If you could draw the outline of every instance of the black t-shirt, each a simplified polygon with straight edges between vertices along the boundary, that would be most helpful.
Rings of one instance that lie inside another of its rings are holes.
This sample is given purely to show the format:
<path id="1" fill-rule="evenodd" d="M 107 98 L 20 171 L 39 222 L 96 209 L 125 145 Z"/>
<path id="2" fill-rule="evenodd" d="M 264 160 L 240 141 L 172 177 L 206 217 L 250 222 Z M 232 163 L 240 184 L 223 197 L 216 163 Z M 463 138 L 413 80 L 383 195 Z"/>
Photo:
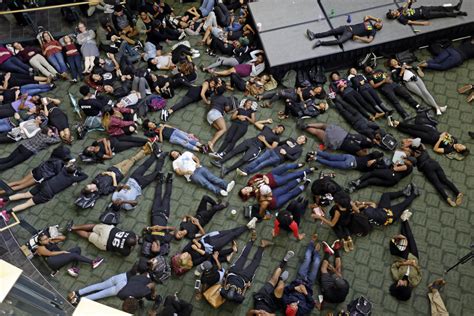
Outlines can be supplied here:
<path id="1" fill-rule="evenodd" d="M 244 108 L 238 108 L 237 110 L 237 114 L 243 116 L 245 116 L 250 118 L 255 111 L 251 109 L 248 109 L 248 110 Z M 243 125 L 247 125 L 250 123 L 246 120 L 244 121 L 236 120 L 232 122 Z"/>
<path id="2" fill-rule="evenodd" d="M 274 142 L 279 142 L 279 136 L 274 133 L 270 127 L 267 126 L 266 125 L 258 135 L 256 139 L 258 139 L 258 136 L 263 135 L 268 143 L 271 145 Z M 261 146 L 264 146 L 263 142 L 262 144 L 261 142 Z"/>
<path id="3" fill-rule="evenodd" d="M 377 208 L 368 207 L 370 208 L 365 208 L 362 212 L 366 215 L 370 223 L 373 225 L 379 226 L 384 225 L 387 219 L 387 215 L 386 211 L 382 208 L 376 207 Z"/>
<path id="4" fill-rule="evenodd" d="M 140 274 L 142 275 L 131 276 L 128 280 L 127 284 L 118 292 L 117 296 L 122 300 L 132 297 L 139 299 L 144 298 L 151 300 L 151 295 L 152 291 L 148 286 L 152 281 L 147 274 Z"/>
<path id="5" fill-rule="evenodd" d="M 365 37 L 375 36 L 376 34 L 376 29 L 372 21 L 367 21 L 365 22 L 360 23 L 352 25 L 351 26 L 353 35 L 362 36 L 362 37 L 367 36 Z"/>
<path id="6" fill-rule="evenodd" d="M 46 161 L 42 163 L 37 167 L 32 170 L 32 174 L 35 180 L 38 181 L 49 179 L 57 174 L 63 169 L 64 163 L 62 160 L 56 159 L 51 159 L 51 158 Z"/>
<path id="7" fill-rule="evenodd" d="M 163 127 L 162 132 L 163 139 L 168 140 L 169 140 L 172 134 L 175 130 L 174 128 L 167 127 Z"/>
<path id="8" fill-rule="evenodd" d="M 82 99 L 78 101 L 79 106 L 86 116 L 98 116 L 100 113 L 102 109 L 104 104 L 99 100 L 97 99 Z"/>
<path id="9" fill-rule="evenodd" d="M 342 191 L 342 187 L 337 183 L 330 177 L 323 177 L 325 178 L 315 180 L 312 185 L 311 187 L 311 191 L 313 195 L 324 195 L 329 193 L 329 194 L 333 195 L 337 192 Z M 328 185 L 331 184 L 333 185 Z"/>
<path id="10" fill-rule="evenodd" d="M 290 138 L 283 142 L 285 143 L 280 145 L 275 149 L 282 159 L 293 161 L 297 160 L 301 155 L 302 153 L 302 146 L 298 144 L 297 144 L 295 140 L 291 138 Z M 280 152 L 281 149 L 283 149 L 286 151 L 286 155 L 281 155 Z M 290 142 L 291 146 L 288 144 Z"/>
<path id="11" fill-rule="evenodd" d="M 217 95 L 211 97 L 211 103 L 212 109 L 216 109 L 217 110 L 222 114 L 224 114 L 226 110 L 229 110 L 231 105 L 230 103 L 230 99 L 227 97 L 223 95 Z"/>
<path id="12" fill-rule="evenodd" d="M 384 80 L 387 76 L 387 73 L 381 70 L 377 69 L 378 70 L 373 70 L 373 72 L 367 76 L 367 80 L 369 81 L 373 81 L 375 84 L 380 82 Z"/>
<path id="13" fill-rule="evenodd" d="M 373 169 L 376 165 L 376 163 L 373 163 L 371 167 L 368 167 L 367 165 L 369 161 L 374 159 L 374 157 L 373 153 L 371 153 L 365 156 L 354 156 L 356 160 L 356 169 L 360 171 L 369 171 Z"/>
<path id="14" fill-rule="evenodd" d="M 181 231 L 182 230 L 186 230 L 187 232 L 186 237 L 190 239 L 191 239 L 195 238 L 196 234 L 200 233 L 199 232 L 199 228 L 190 221 L 185 221 L 181 222 L 179 227 Z"/>
<path id="15" fill-rule="evenodd" d="M 420 20 L 424 19 L 423 13 L 421 7 L 417 8 L 409 8 L 404 10 L 403 8 L 399 8 L 400 13 L 401 13 L 397 19 L 401 24 L 407 25 L 409 21 L 410 20 L 414 21 L 416 20 Z"/>
<path id="16" fill-rule="evenodd" d="M 98 193 L 101 195 L 107 195 L 111 193 L 115 190 L 115 186 L 113 186 L 113 180 L 111 176 L 99 174 L 93 179 L 92 183 L 96 184 L 96 185 L 98 189 Z M 114 172 L 116 175 L 116 179 L 117 183 L 124 179 L 124 175 L 115 167 L 111 167 L 106 170 L 109 171 Z"/>
<path id="17" fill-rule="evenodd" d="M 106 250 L 109 251 L 117 252 L 124 256 L 128 256 L 131 253 L 132 247 L 128 246 L 125 244 L 126 240 L 129 236 L 135 236 L 135 233 L 134 233 L 130 231 L 123 231 L 115 227 L 111 230 L 107 242 Z"/>
<path id="18" fill-rule="evenodd" d="M 96 154 L 97 157 L 102 159 L 105 154 L 105 146 L 103 142 L 98 142 L 94 141 L 92 144 L 92 146 L 96 146 L 99 147 L 99 151 Z"/>

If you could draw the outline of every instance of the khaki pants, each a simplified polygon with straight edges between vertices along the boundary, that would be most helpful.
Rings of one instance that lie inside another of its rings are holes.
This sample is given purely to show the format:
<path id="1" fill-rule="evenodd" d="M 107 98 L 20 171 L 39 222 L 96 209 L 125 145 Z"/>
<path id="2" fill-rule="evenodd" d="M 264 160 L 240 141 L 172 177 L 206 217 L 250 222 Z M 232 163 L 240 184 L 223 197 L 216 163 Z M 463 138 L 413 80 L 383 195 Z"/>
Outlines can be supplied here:
<path id="1" fill-rule="evenodd" d="M 125 176 L 137 161 L 141 160 L 142 158 L 146 156 L 147 153 L 142 149 L 132 157 L 121 162 L 113 166 L 120 170 L 121 173 Z"/>
<path id="2" fill-rule="evenodd" d="M 40 71 L 43 75 L 47 77 L 51 76 L 55 77 L 58 73 L 54 67 L 41 55 L 37 54 L 31 58 L 29 62 L 32 67 Z"/>
<path id="3" fill-rule="evenodd" d="M 432 291 L 428 293 L 428 295 L 431 305 L 431 315 L 434 316 L 449 316 L 449 312 L 447 310 L 445 306 L 442 298 L 438 291 L 439 290 L 433 289 Z"/>

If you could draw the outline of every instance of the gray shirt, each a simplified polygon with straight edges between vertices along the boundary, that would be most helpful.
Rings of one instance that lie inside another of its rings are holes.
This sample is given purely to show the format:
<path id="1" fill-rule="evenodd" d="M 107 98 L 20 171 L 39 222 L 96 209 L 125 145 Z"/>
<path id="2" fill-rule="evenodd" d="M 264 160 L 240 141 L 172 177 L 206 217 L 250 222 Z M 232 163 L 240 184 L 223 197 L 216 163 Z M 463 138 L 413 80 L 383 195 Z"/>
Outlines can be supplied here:
<path id="1" fill-rule="evenodd" d="M 130 178 L 126 183 L 126 185 L 130 188 L 128 189 L 122 189 L 118 192 L 114 192 L 112 196 L 112 201 L 122 200 L 123 201 L 134 201 L 142 194 L 142 190 L 140 186 L 136 180 L 132 178 Z M 130 204 L 125 203 L 127 204 L 122 204 L 122 207 L 126 210 L 131 210 L 135 207 Z"/>

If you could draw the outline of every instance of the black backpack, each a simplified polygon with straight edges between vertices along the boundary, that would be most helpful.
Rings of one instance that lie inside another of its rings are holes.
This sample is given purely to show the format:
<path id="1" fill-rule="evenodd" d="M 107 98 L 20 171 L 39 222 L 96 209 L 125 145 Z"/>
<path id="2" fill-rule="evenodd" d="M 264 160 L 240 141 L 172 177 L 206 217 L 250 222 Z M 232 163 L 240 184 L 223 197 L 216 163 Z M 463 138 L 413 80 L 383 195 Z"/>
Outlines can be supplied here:
<path id="1" fill-rule="evenodd" d="M 322 85 L 326 83 L 327 79 L 324 73 L 324 67 L 321 65 L 316 65 L 318 66 L 313 66 L 309 71 L 308 73 L 310 81 L 315 85 Z"/>
<path id="2" fill-rule="evenodd" d="M 151 278 L 157 283 L 159 284 L 163 284 L 165 280 L 167 280 L 171 275 L 171 269 L 169 264 L 165 257 L 161 255 L 159 255 L 154 258 L 158 261 L 156 265 L 150 273 Z"/>
<path id="3" fill-rule="evenodd" d="M 99 219 L 103 224 L 112 225 L 116 226 L 116 225 L 120 223 L 120 215 L 119 210 L 113 209 L 115 208 L 111 206 L 113 205 L 109 205 L 105 211 L 100 215 Z"/>
<path id="4" fill-rule="evenodd" d="M 349 303 L 347 306 L 348 311 L 350 316 L 367 316 L 371 315 L 372 309 L 372 303 L 365 298 L 365 297 L 362 296 L 358 298 Z"/>

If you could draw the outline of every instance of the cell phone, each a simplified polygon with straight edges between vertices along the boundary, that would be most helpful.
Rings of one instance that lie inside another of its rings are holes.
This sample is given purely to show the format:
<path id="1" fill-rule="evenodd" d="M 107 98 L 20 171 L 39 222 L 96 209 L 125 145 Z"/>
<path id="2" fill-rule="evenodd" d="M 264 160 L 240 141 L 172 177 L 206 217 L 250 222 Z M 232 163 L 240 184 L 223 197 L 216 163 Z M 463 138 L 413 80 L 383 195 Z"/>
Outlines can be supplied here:
<path id="1" fill-rule="evenodd" d="M 195 282 L 194 288 L 196 291 L 200 291 L 201 287 L 201 280 L 197 279 Z"/>

